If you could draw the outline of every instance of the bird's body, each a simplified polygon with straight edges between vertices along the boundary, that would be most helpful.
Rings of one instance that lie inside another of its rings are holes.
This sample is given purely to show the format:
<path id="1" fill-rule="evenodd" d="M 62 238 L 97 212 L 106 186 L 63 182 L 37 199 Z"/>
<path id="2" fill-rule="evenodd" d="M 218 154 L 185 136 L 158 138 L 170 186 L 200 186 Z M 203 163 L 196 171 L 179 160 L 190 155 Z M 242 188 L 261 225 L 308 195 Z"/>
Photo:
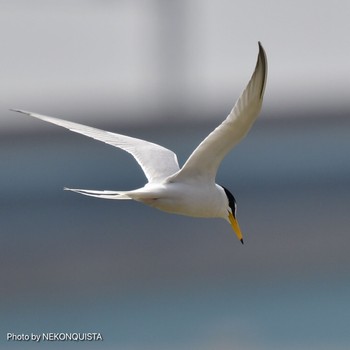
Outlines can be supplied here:
<path id="1" fill-rule="evenodd" d="M 218 168 L 223 158 L 247 133 L 257 117 L 262 105 L 267 75 L 267 61 L 265 52 L 259 42 L 259 54 L 255 70 L 250 81 L 228 116 L 214 131 L 207 136 L 193 152 L 183 166 L 179 167 L 176 154 L 162 146 L 143 140 L 98 129 L 72 122 L 20 110 L 14 110 L 63 127 L 73 131 L 122 149 L 134 156 L 144 172 L 148 182 L 144 187 L 129 191 L 102 191 L 64 188 L 88 196 L 109 199 L 126 200 L 131 199 L 167 212 L 196 217 L 214 217 L 223 218 L 230 222 L 239 239 L 243 242 L 242 235 L 236 219 L 236 202 L 232 194 L 225 187 L 215 184 L 215 179 Z"/>
<path id="2" fill-rule="evenodd" d="M 97 191 L 74 189 L 67 189 L 78 193 L 90 196 L 108 199 L 131 199 L 148 205 L 166 212 L 195 217 L 227 217 L 227 210 L 222 211 L 222 204 L 227 198 L 225 193 L 222 187 L 214 183 L 213 184 L 203 185 L 199 183 L 194 184 L 181 182 L 173 182 L 165 180 L 164 182 L 154 184 L 150 183 L 141 188 L 129 191 Z"/>

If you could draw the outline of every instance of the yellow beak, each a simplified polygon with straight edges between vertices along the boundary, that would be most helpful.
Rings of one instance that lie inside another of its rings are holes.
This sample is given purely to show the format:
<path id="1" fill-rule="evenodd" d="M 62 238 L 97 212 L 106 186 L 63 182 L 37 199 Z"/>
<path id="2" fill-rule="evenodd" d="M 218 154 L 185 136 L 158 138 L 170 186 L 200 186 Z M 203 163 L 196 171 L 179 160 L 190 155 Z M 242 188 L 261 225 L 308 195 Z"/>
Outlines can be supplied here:
<path id="1" fill-rule="evenodd" d="M 233 229 L 236 234 L 238 239 L 239 239 L 242 244 L 245 242 L 243 242 L 243 238 L 238 222 L 231 212 L 229 212 L 229 220 Z"/>

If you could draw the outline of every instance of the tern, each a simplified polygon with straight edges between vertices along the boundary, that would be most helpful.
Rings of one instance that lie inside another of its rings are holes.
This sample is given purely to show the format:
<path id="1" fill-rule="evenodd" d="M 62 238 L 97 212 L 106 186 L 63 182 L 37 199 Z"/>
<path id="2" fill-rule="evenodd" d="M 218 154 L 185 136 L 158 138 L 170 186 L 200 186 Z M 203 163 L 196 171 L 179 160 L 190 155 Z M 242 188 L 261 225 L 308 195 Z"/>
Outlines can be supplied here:
<path id="1" fill-rule="evenodd" d="M 148 181 L 144 187 L 127 191 L 94 190 L 65 188 L 70 191 L 89 196 L 107 199 L 124 200 L 134 200 L 166 212 L 194 217 L 211 218 L 222 218 L 230 223 L 239 240 L 243 243 L 243 237 L 236 217 L 237 209 L 236 200 L 228 189 L 215 183 L 216 173 L 221 162 L 228 152 L 246 135 L 256 119 L 261 109 L 267 77 L 267 61 L 266 54 L 260 42 L 258 42 L 259 52 L 255 69 L 249 82 L 226 119 L 202 141 L 189 157 L 183 166 L 179 167 L 176 154 L 163 146 L 143 140 L 91 127 L 68 121 L 22 110 L 12 109 L 12 111 L 19 112 L 68 129 L 72 131 L 92 138 L 121 149 L 131 154 L 140 165 Z"/>

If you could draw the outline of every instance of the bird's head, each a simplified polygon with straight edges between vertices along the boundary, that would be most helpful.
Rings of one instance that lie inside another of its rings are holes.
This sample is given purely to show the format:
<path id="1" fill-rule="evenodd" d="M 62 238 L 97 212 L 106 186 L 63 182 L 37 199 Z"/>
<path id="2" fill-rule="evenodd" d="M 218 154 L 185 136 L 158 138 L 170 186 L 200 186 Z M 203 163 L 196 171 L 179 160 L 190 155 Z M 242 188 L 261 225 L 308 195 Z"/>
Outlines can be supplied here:
<path id="1" fill-rule="evenodd" d="M 222 186 L 221 186 L 223 189 L 226 195 L 228 202 L 227 207 L 227 211 L 225 219 L 230 223 L 233 229 L 241 243 L 243 244 L 243 238 L 238 222 L 236 218 L 237 206 L 235 198 L 229 190 Z"/>

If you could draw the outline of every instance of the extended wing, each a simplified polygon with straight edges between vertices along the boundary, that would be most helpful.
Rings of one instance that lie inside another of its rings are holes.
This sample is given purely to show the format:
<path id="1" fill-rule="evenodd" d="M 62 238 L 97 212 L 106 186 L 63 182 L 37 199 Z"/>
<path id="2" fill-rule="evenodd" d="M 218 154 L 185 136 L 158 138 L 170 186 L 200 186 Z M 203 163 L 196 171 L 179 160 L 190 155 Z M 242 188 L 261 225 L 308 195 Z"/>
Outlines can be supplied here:
<path id="1" fill-rule="evenodd" d="M 120 148 L 129 153 L 136 159 L 144 172 L 149 182 L 158 182 L 177 172 L 179 169 L 177 158 L 175 153 L 159 145 L 135 138 L 102 130 L 72 122 L 21 110 L 12 110 L 14 111 L 26 114 L 45 121 L 68 129 L 74 132 L 79 133 L 113 146 Z"/>
<path id="2" fill-rule="evenodd" d="M 192 179 L 196 181 L 200 179 L 208 181 L 215 181 L 217 170 L 221 162 L 225 156 L 247 133 L 256 119 L 261 109 L 266 82 L 267 74 L 267 60 L 265 52 L 259 41 L 259 52 L 256 66 L 253 74 L 247 86 L 237 101 L 227 118 L 212 132 L 203 140 L 190 156 L 182 168 L 172 179 L 172 181 L 184 181 Z"/>

